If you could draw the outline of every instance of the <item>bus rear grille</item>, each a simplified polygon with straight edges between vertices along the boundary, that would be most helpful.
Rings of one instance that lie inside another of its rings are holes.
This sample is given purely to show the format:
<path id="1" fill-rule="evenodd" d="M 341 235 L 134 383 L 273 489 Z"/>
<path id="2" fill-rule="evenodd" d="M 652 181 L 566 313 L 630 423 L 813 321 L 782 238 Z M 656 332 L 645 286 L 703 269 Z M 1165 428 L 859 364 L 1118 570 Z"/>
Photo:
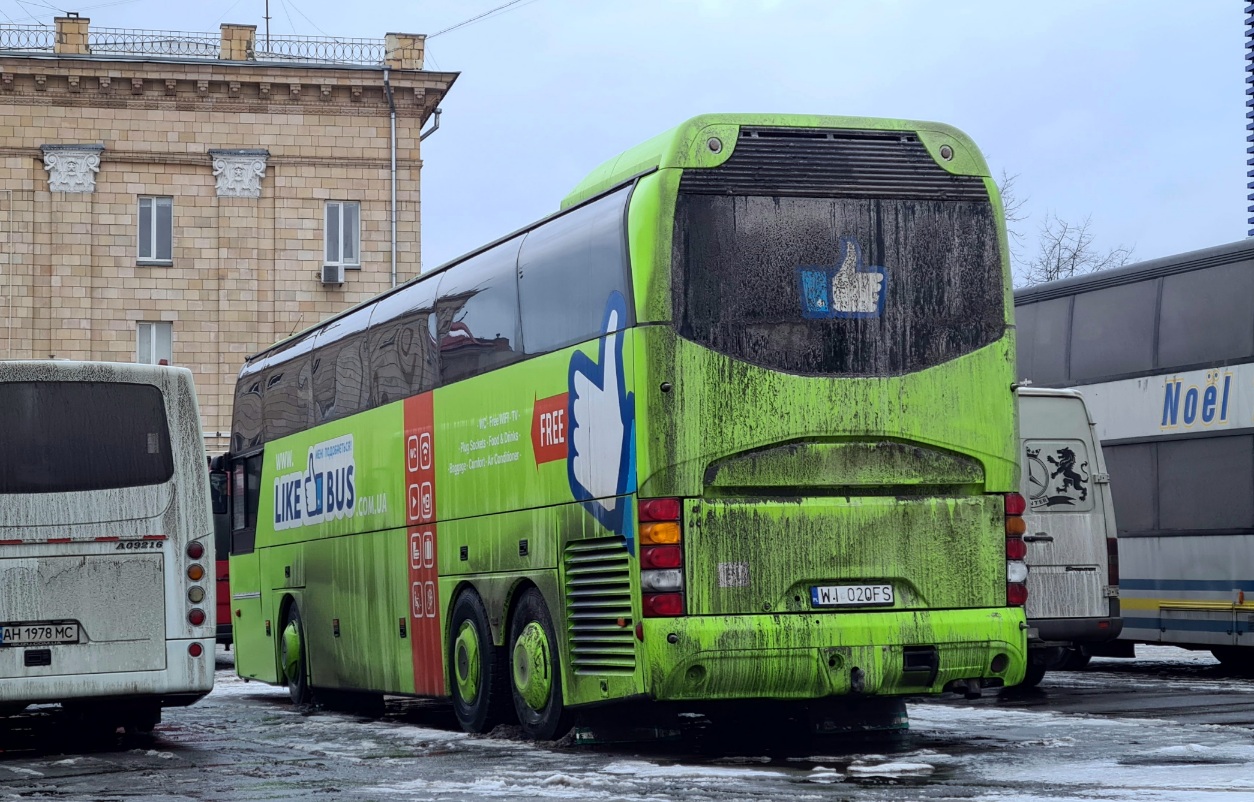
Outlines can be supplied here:
<path id="1" fill-rule="evenodd" d="M 779 129 L 743 127 L 734 153 L 718 168 L 685 170 L 681 180 L 681 193 L 708 194 L 883 199 L 909 199 L 989 201 L 983 178 L 950 174 L 936 163 L 916 136 L 908 132 L 870 131 L 838 131 L 815 129 Z"/>
<path id="2" fill-rule="evenodd" d="M 568 544 L 565 551 L 565 565 L 569 636 L 573 667 L 576 673 L 591 674 L 632 674 L 635 668 L 635 650 L 631 600 L 630 569 L 628 556 L 621 538 L 609 537 L 577 541 Z"/>

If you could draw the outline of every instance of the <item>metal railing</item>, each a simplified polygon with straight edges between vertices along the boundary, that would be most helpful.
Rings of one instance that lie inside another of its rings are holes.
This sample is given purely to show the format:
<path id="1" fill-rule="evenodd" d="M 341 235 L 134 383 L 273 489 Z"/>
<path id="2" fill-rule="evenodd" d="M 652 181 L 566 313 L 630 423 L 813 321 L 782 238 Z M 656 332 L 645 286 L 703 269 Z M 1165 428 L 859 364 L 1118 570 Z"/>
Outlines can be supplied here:
<path id="1" fill-rule="evenodd" d="M 257 61 L 292 61 L 370 65 L 383 64 L 385 57 L 385 41 L 373 39 L 320 39 L 292 36 L 271 36 L 257 35 L 255 47 Z"/>
<path id="2" fill-rule="evenodd" d="M 50 26 L 0 26 L 0 51 L 53 51 L 56 30 Z"/>
<path id="3" fill-rule="evenodd" d="M 88 50 L 93 54 L 156 55 L 202 58 L 218 58 L 221 50 L 221 37 L 217 34 L 129 29 L 97 28 L 88 30 Z"/>
<path id="4" fill-rule="evenodd" d="M 87 31 L 88 52 L 94 55 L 149 55 L 192 58 L 218 59 L 221 55 L 222 41 L 219 34 L 135 29 L 94 28 Z M 351 64 L 371 66 L 383 64 L 386 56 L 385 41 L 375 39 L 323 39 L 295 36 L 259 36 L 254 41 L 254 60 L 261 62 L 288 62 Z M 50 26 L 0 25 L 0 52 L 53 52 L 57 30 Z"/>

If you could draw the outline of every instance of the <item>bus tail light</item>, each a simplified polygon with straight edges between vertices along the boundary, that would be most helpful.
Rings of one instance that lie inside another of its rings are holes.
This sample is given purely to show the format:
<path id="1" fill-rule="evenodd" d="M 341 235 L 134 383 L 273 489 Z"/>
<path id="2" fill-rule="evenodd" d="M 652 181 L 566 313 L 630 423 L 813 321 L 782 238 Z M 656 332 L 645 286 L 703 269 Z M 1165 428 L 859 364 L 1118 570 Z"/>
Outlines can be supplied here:
<path id="1" fill-rule="evenodd" d="M 1023 496 L 1017 493 L 1011 493 L 1004 496 L 1006 552 L 1006 583 L 1007 604 L 1013 606 L 1025 606 L 1028 597 L 1027 580 L 1029 568 L 1025 561 L 1027 554 L 1027 543 L 1022 539 L 1026 531 L 1026 524 L 1022 516 L 1026 512 L 1027 504 Z"/>
<path id="2" fill-rule="evenodd" d="M 678 498 L 641 499 L 638 504 L 640 575 L 643 617 L 675 617 L 685 615 L 682 533 L 682 505 Z"/>
<path id="3" fill-rule="evenodd" d="M 201 580 L 205 575 L 205 570 L 200 564 L 192 563 L 187 569 L 187 575 L 190 580 L 195 581 Z"/>
<path id="4" fill-rule="evenodd" d="M 189 643 L 188 651 L 189 655 L 194 658 L 199 657 L 203 654 L 204 650 L 202 645 L 198 642 Z"/>
<path id="5" fill-rule="evenodd" d="M 1119 586 L 1119 567 L 1118 540 L 1114 537 L 1107 537 L 1106 543 L 1108 562 L 1108 584 L 1113 588 Z"/>
<path id="6" fill-rule="evenodd" d="M 199 608 L 194 608 L 188 612 L 188 621 L 194 626 L 200 626 L 204 624 L 206 620 L 206 615 L 204 610 Z"/>
<path id="7" fill-rule="evenodd" d="M 198 541 L 193 541 L 188 544 L 186 551 L 187 556 L 194 560 L 200 559 L 204 554 L 204 547 L 202 543 Z"/>
<path id="8" fill-rule="evenodd" d="M 642 599 L 643 617 L 678 617 L 684 615 L 684 598 L 682 593 L 667 593 L 643 594 Z"/>

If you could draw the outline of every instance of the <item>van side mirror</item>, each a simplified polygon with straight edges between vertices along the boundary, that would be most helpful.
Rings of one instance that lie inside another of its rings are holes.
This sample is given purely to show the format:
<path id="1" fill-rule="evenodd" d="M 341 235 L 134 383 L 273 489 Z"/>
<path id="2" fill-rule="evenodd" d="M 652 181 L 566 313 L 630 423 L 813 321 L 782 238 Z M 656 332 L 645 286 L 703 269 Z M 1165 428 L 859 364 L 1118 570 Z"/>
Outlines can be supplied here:
<path id="1" fill-rule="evenodd" d="M 229 486 L 230 474 L 222 470 L 214 470 L 209 472 L 212 514 L 217 515 L 227 515 L 229 511 Z"/>

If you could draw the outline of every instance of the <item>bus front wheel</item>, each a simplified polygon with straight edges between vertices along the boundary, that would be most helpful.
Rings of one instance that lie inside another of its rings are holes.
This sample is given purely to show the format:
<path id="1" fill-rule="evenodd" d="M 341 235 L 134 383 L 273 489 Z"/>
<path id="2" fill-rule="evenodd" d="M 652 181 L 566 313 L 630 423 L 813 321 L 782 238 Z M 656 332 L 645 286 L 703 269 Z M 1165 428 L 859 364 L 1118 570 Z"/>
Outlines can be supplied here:
<path id="1" fill-rule="evenodd" d="M 298 606 L 293 601 L 286 614 L 280 638 L 280 660 L 282 669 L 288 685 L 290 696 L 294 704 L 303 705 L 311 702 L 311 692 L 308 681 L 307 650 L 303 635 L 303 628 Z"/>
<path id="2" fill-rule="evenodd" d="M 487 732 L 504 719 L 506 692 L 505 683 L 506 669 L 503 650 L 495 646 L 492 640 L 486 612 L 478 595 L 470 590 L 460 594 L 454 604 L 448 632 L 449 643 L 451 692 L 455 714 L 463 730 L 474 733 Z"/>
<path id="3" fill-rule="evenodd" d="M 530 587 L 519 599 L 511 620 L 509 644 L 510 648 L 511 686 L 515 709 L 521 726 L 527 735 L 538 740 L 550 740 L 563 734 L 569 723 L 563 699 L 557 642 L 550 614 L 539 590 Z"/>

